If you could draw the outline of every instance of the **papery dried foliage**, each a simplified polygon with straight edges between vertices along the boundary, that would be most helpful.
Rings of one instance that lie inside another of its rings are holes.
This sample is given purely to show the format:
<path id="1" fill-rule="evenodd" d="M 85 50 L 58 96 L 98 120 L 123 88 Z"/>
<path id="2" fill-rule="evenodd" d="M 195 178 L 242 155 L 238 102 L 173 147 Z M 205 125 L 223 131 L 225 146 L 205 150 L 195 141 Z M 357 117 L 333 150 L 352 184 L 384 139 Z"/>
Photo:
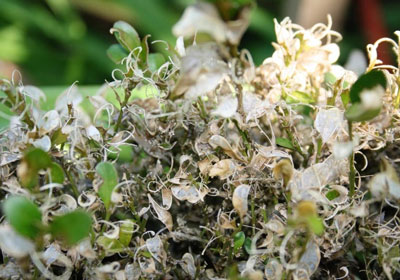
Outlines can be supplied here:
<path id="1" fill-rule="evenodd" d="M 370 61 L 367 71 L 381 69 L 388 84 L 386 88 L 372 89 L 361 96 L 361 104 L 368 109 L 378 105 L 381 113 L 372 120 L 352 123 L 352 132 L 344 114 L 348 106 L 347 96 L 358 75 L 335 64 L 339 56 L 340 34 L 331 30 L 331 20 L 306 30 L 287 19 L 275 23 L 277 40 L 274 54 L 256 68 L 247 50 L 237 51 L 236 47 L 248 23 L 248 6 L 243 7 L 235 20 L 223 21 L 214 5 L 201 3 L 188 8 L 174 30 L 176 36 L 193 37 L 198 31 L 209 33 L 214 41 L 184 45 L 184 37 L 179 37 L 175 48 L 167 46 L 169 56 L 160 61 L 160 54 L 149 53 L 147 37 L 140 41 L 136 32 L 120 22 L 116 26 L 122 45 L 129 53 L 121 62 L 124 68 L 113 73 L 115 79 L 90 98 L 92 109 L 88 110 L 78 87 L 72 86 L 58 97 L 54 110 L 46 112 L 40 109 L 40 102 L 45 96 L 39 89 L 4 80 L 0 82 L 1 103 L 11 109 L 13 115 L 2 113 L 0 117 L 9 128 L 1 131 L 0 177 L 2 199 L 12 195 L 24 196 L 39 206 L 42 214 L 39 237 L 30 239 L 10 227 L 8 217 L 1 222 L 0 245 L 3 255 L 1 277 L 41 275 L 46 278 L 67 279 L 72 276 L 88 279 L 224 279 L 240 275 L 249 279 L 334 279 L 349 277 L 376 279 L 396 279 L 400 276 L 399 211 L 400 185 L 397 173 L 399 134 L 399 66 L 382 65 L 375 51 L 380 43 L 388 41 L 399 55 L 399 43 L 387 38 L 367 47 Z M 89 236 L 73 246 L 45 232 L 54 220 L 77 209 L 84 209 L 93 220 Z M 41 149 L 62 171 L 62 182 L 54 182 L 55 172 L 49 164 L 33 168 L 26 153 L 33 147 Z M 349 157 L 355 153 L 357 175 L 355 194 L 349 194 Z M 105 94 L 108 88 L 116 94 L 112 101 Z M 124 36 L 135 36 L 130 44 Z M 381 160 L 381 170 L 376 168 Z"/>

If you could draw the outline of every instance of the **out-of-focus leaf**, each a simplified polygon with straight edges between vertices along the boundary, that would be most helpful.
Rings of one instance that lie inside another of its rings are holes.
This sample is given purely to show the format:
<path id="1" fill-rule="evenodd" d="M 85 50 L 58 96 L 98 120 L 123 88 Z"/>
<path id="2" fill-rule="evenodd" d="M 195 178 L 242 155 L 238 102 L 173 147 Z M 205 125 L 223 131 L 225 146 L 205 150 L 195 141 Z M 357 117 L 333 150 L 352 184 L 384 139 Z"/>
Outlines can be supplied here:
<path id="1" fill-rule="evenodd" d="M 38 180 L 38 174 L 39 170 L 47 168 L 52 164 L 50 156 L 45 152 L 38 148 L 34 148 L 36 149 L 32 149 L 25 153 L 24 157 L 17 169 L 17 174 L 23 186 L 29 188 L 33 188 L 37 184 Z"/>
<path id="2" fill-rule="evenodd" d="M 108 56 L 114 63 L 118 64 L 127 56 L 127 52 L 125 50 L 121 45 L 117 44 L 113 44 L 108 48 L 107 53 Z"/>
<path id="3" fill-rule="evenodd" d="M 292 103 L 303 103 L 307 104 L 314 103 L 314 99 L 308 94 L 304 92 L 296 91 L 295 91 L 288 94 L 287 95 L 285 99 L 287 103 L 291 104 Z"/>
<path id="4" fill-rule="evenodd" d="M 68 135 L 63 133 L 61 128 L 57 130 L 52 134 L 51 141 L 53 145 L 58 145 L 62 144 L 66 142 L 68 138 Z"/>
<path id="5" fill-rule="evenodd" d="M 50 230 L 54 237 L 60 238 L 64 241 L 69 245 L 72 245 L 77 243 L 83 239 L 88 236 L 91 229 L 92 221 L 91 217 L 85 212 L 80 210 L 77 210 L 56 218 L 53 221 L 50 226 Z"/>
<path id="6" fill-rule="evenodd" d="M 112 239 L 104 236 L 100 236 L 96 241 L 96 243 L 102 247 L 106 252 L 106 254 L 113 254 L 121 252 L 125 250 L 125 246 L 117 239 Z"/>
<path id="7" fill-rule="evenodd" d="M 119 235 L 119 240 L 123 246 L 128 247 L 131 240 L 134 228 L 134 224 L 132 220 L 124 220 L 121 225 Z"/>
<path id="8" fill-rule="evenodd" d="M 115 168 L 111 163 L 107 162 L 101 162 L 96 166 L 96 170 L 103 180 L 103 182 L 99 188 L 98 193 L 104 204 L 107 210 L 110 206 L 111 202 L 111 198 L 112 192 L 114 188 L 118 183 L 118 176 L 117 172 Z"/>
<path id="9" fill-rule="evenodd" d="M 308 217 L 307 218 L 308 225 L 310 229 L 313 233 L 317 235 L 321 235 L 324 231 L 324 226 L 321 218 L 318 217 L 313 215 Z"/>
<path id="10" fill-rule="evenodd" d="M 3 210 L 7 219 L 13 228 L 20 234 L 26 237 L 33 239 L 37 237 L 40 232 L 41 223 L 41 219 L 42 215 L 39 209 L 33 202 L 28 199 L 24 197 L 19 196 L 15 196 L 7 199 L 3 206 Z"/>
<path id="11" fill-rule="evenodd" d="M 346 119 L 347 119 L 354 122 L 358 122 L 367 121 L 372 119 L 379 115 L 381 108 L 371 109 L 366 108 L 360 103 L 354 103 L 356 104 L 352 104 L 345 112 L 345 115 Z"/>
<path id="12" fill-rule="evenodd" d="M 249 255 L 251 252 L 252 239 L 248 237 L 246 237 L 244 242 L 244 246 L 245 250 Z"/>
<path id="13" fill-rule="evenodd" d="M 158 70 L 159 69 L 161 65 L 163 65 L 166 61 L 165 57 L 160 53 L 150 53 L 148 56 L 147 61 L 149 69 L 153 72 Z"/>
<path id="14" fill-rule="evenodd" d="M 241 247 L 242 247 L 245 242 L 246 237 L 243 231 L 239 231 L 241 232 L 237 232 L 234 236 L 234 252 L 237 253 Z"/>
<path id="15" fill-rule="evenodd" d="M 283 147 L 293 150 L 295 149 L 293 145 L 289 139 L 280 137 L 277 137 L 276 140 L 276 144 L 282 147 Z"/>
<path id="16" fill-rule="evenodd" d="M 0 103 L 0 132 L 1 132 L 9 127 L 10 122 L 10 118 L 14 115 L 12 111 L 7 106 L 2 103 Z"/>
<path id="17" fill-rule="evenodd" d="M 326 195 L 327 199 L 331 201 L 336 198 L 340 196 L 340 193 L 336 190 L 333 190 L 329 191 Z"/>
<path id="18" fill-rule="evenodd" d="M 64 182 L 64 178 L 65 178 L 64 172 L 62 168 L 59 164 L 53 162 L 50 166 L 50 171 L 51 179 L 53 183 L 58 183 L 62 184 Z"/>
<path id="19" fill-rule="evenodd" d="M 381 86 L 385 89 L 386 87 L 387 82 L 385 76 L 382 71 L 377 70 L 373 70 L 359 77 L 357 81 L 353 84 L 350 90 L 350 99 L 353 104 L 361 102 L 361 96 L 360 96 L 363 91 L 367 89 L 372 89 L 380 85 Z"/>
<path id="20" fill-rule="evenodd" d="M 324 81 L 326 84 L 333 85 L 337 80 L 337 79 L 334 74 L 330 73 L 332 72 L 328 72 L 326 73 L 325 73 L 324 77 Z"/>
<path id="21" fill-rule="evenodd" d="M 119 43 L 123 46 L 126 50 L 131 51 L 137 47 L 141 45 L 140 39 L 138 34 L 134 28 L 129 24 L 123 21 L 116 21 L 118 22 L 114 23 L 113 28 L 109 31 L 113 34 L 114 34 Z"/>

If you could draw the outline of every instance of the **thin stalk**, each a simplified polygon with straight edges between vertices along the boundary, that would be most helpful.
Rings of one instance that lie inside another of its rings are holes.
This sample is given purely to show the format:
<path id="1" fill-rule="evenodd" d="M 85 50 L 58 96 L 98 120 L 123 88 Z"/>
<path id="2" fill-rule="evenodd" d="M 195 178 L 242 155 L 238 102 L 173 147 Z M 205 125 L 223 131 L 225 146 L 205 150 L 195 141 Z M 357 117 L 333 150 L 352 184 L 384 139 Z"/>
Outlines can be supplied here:
<path id="1" fill-rule="evenodd" d="M 349 196 L 352 198 L 355 192 L 355 176 L 354 157 L 354 151 L 352 150 L 351 154 L 348 159 L 349 161 L 349 169 L 350 167 L 349 176 Z M 353 141 L 352 128 L 352 122 L 350 121 L 348 121 L 349 133 L 350 141 Z"/>

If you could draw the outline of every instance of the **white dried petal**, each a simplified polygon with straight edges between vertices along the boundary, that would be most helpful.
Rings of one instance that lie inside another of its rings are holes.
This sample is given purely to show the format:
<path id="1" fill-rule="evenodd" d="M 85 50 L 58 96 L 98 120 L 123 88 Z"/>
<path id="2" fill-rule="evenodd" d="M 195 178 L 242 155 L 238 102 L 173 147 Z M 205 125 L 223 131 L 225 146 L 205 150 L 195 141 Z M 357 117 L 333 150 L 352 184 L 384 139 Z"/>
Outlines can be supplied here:
<path id="1" fill-rule="evenodd" d="M 173 34 L 177 37 L 181 36 L 186 37 L 190 37 L 194 36 L 197 32 L 204 32 L 209 34 L 213 36 L 218 42 L 222 42 L 226 40 L 226 34 L 225 25 L 223 21 L 220 17 L 218 12 L 215 6 L 209 3 L 201 2 L 190 6 L 186 8 L 180 20 L 174 25 L 172 30 Z"/>
<path id="2" fill-rule="evenodd" d="M 332 108 L 327 110 L 323 109 L 320 109 L 316 117 L 314 125 L 317 131 L 320 133 L 323 143 L 326 143 L 343 125 L 344 120 L 343 116 L 343 112 L 337 108 Z"/>
<path id="3" fill-rule="evenodd" d="M 166 210 L 170 209 L 170 208 L 172 204 L 172 193 L 170 189 L 164 188 L 161 190 L 162 194 L 162 201 L 163 205 Z"/>
<path id="4" fill-rule="evenodd" d="M 267 264 L 265 267 L 264 273 L 267 280 L 280 280 L 282 277 L 283 270 L 283 266 L 280 264 L 278 260 L 274 259 L 269 259 Z"/>
<path id="5" fill-rule="evenodd" d="M 32 142 L 33 146 L 36 146 L 34 147 L 39 148 L 46 152 L 48 152 L 50 150 L 51 146 L 51 141 L 49 137 L 49 136 L 46 135 L 41 138 L 37 139 Z"/>
<path id="6" fill-rule="evenodd" d="M 171 214 L 166 210 L 160 206 L 158 204 L 151 196 L 149 193 L 148 196 L 149 201 L 157 215 L 157 218 L 167 227 L 169 231 L 172 231 L 173 224 L 173 220 Z"/>
<path id="7" fill-rule="evenodd" d="M 44 114 L 39 121 L 38 125 L 41 133 L 44 134 L 52 131 L 60 127 L 61 125 L 61 120 L 59 114 L 56 110 L 51 110 Z"/>
<path id="8" fill-rule="evenodd" d="M 96 271 L 102 274 L 110 273 L 111 274 L 115 273 L 119 270 L 120 266 L 120 263 L 115 261 L 115 262 L 110 263 L 99 267 L 95 270 L 98 270 Z"/>
<path id="9" fill-rule="evenodd" d="M 232 160 L 228 159 L 225 159 L 218 162 L 211 167 L 209 171 L 209 176 L 212 177 L 218 176 L 222 180 L 227 178 L 233 174 L 235 172 L 236 166 Z"/>
<path id="10" fill-rule="evenodd" d="M 179 263 L 183 270 L 193 279 L 195 278 L 196 270 L 196 268 L 192 254 L 188 253 L 185 253 L 182 258 L 181 262 Z"/>
<path id="11" fill-rule="evenodd" d="M 236 113 L 238 106 L 238 99 L 235 97 L 230 95 L 230 96 L 223 97 L 220 101 L 217 107 L 213 112 L 212 110 L 212 115 L 218 116 L 224 118 L 229 118 L 233 117 Z"/>
<path id="12" fill-rule="evenodd" d="M 139 258 L 139 264 L 141 271 L 145 274 L 146 274 L 150 275 L 155 273 L 156 269 L 155 263 L 153 258 Z"/>
<path id="13" fill-rule="evenodd" d="M 0 247 L 2 251 L 11 256 L 17 258 L 21 258 L 26 256 L 35 251 L 35 247 L 34 243 L 18 234 L 8 225 L 0 225 Z"/>
<path id="14" fill-rule="evenodd" d="M 240 216 L 242 218 L 246 215 L 248 208 L 248 195 L 250 191 L 250 186 L 248 185 L 243 184 L 235 188 L 232 199 L 233 206 Z"/>
<path id="15" fill-rule="evenodd" d="M 181 186 L 171 187 L 172 194 L 179 200 L 183 201 L 186 200 L 191 203 L 196 203 L 201 200 L 203 200 L 204 196 L 207 194 L 207 190 L 200 192 L 196 187 L 189 185 L 187 186 Z"/>
<path id="16" fill-rule="evenodd" d="M 318 245 L 314 240 L 310 240 L 307 244 L 305 252 L 302 255 L 297 265 L 297 269 L 304 269 L 306 270 L 309 277 L 316 271 L 320 262 L 321 257 L 320 254 L 320 250 Z"/>
<path id="17" fill-rule="evenodd" d="M 23 86 L 21 87 L 22 91 L 23 94 L 29 97 L 37 104 L 41 101 L 39 100 L 46 100 L 46 96 L 42 90 L 37 87 L 30 85 L 26 85 L 28 86 Z"/>
<path id="18" fill-rule="evenodd" d="M 166 259 L 166 256 L 161 239 L 160 239 L 159 235 L 156 235 L 156 236 L 152 238 L 148 238 L 146 241 L 146 245 L 147 249 L 150 253 L 154 259 L 161 263 L 164 263 Z"/>
<path id="19" fill-rule="evenodd" d="M 93 125 L 89 125 L 91 126 L 86 127 L 86 134 L 89 139 L 92 139 L 98 142 L 100 142 L 102 138 L 100 133 L 98 129 Z"/>
<path id="20" fill-rule="evenodd" d="M 341 160 L 349 157 L 353 151 L 355 147 L 354 142 L 352 141 L 349 141 L 345 142 L 336 142 L 333 144 L 333 148 L 332 153 L 336 159 Z"/>

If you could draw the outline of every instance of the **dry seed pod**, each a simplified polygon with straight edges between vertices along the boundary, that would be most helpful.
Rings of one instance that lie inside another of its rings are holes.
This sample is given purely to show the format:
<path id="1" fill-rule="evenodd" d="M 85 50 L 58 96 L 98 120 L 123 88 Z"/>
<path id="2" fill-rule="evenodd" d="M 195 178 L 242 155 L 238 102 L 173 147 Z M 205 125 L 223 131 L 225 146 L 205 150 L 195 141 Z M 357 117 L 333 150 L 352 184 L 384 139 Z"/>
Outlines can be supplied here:
<path id="1" fill-rule="evenodd" d="M 233 194 L 232 201 L 234 208 L 238 213 L 241 218 L 242 218 L 246 215 L 248 208 L 248 195 L 250 190 L 250 186 L 248 185 L 243 184 L 237 187 L 236 187 Z"/>

